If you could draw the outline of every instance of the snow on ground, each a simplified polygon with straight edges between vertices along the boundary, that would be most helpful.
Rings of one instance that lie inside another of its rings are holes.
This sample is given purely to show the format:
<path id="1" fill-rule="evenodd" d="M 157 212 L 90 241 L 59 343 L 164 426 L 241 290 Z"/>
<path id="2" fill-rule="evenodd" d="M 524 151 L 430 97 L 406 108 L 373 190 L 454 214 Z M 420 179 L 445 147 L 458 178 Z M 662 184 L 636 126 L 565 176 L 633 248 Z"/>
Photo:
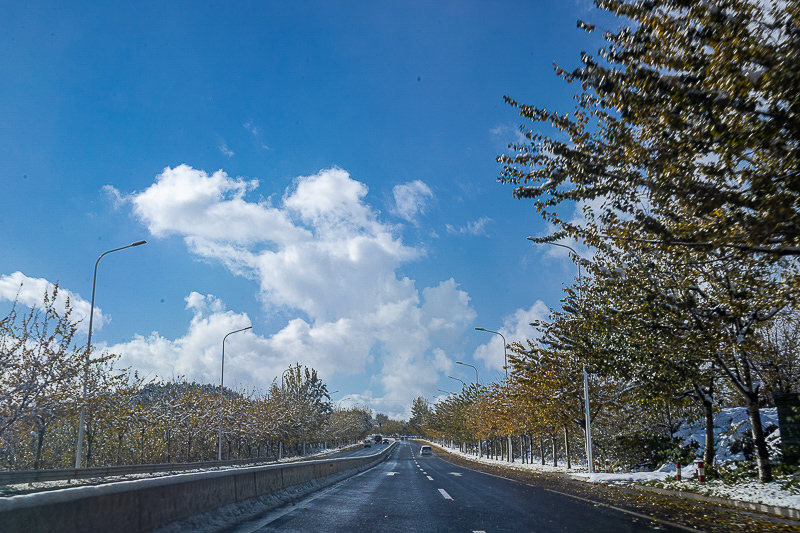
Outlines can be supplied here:
<path id="1" fill-rule="evenodd" d="M 726 483 L 720 480 L 711 480 L 700 484 L 696 479 L 697 468 L 696 464 L 682 466 L 682 481 L 676 481 L 676 464 L 666 464 L 651 472 L 588 473 L 585 464 L 578 465 L 568 470 L 565 463 L 559 461 L 559 466 L 522 463 L 518 460 L 512 463 L 464 453 L 455 448 L 442 446 L 449 453 L 462 456 L 470 460 L 505 468 L 535 472 L 564 474 L 576 479 L 592 483 L 613 484 L 643 484 L 676 491 L 689 492 L 710 496 L 796 509 L 800 509 L 800 484 L 797 476 L 776 476 L 776 480 L 770 483 L 761 483 L 756 480 L 744 480 L 734 483 Z M 721 463 L 745 459 L 741 452 L 730 452 L 739 448 L 740 439 L 751 431 L 745 408 L 722 409 L 715 418 L 716 462 Z M 704 445 L 704 428 L 702 423 L 690 424 L 684 423 L 679 430 L 677 436 L 687 443 L 694 439 L 699 445 L 698 455 L 702 456 Z M 769 430 L 771 425 L 778 426 L 776 409 L 761 409 L 762 425 Z M 777 454 L 779 441 L 779 430 L 774 430 L 769 436 L 768 441 L 772 453 Z"/>

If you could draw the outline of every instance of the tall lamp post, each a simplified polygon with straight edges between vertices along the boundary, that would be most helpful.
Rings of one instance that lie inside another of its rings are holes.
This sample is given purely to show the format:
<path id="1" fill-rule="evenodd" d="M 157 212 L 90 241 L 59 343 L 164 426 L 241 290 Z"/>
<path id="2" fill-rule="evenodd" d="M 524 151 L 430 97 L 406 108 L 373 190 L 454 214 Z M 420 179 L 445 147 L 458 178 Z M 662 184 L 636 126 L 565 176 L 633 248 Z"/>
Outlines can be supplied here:
<path id="1" fill-rule="evenodd" d="M 592 444 L 590 407 L 588 381 L 588 376 L 584 363 L 583 368 L 584 388 L 585 410 L 586 440 L 587 470 L 592 473 L 593 463 Z M 581 271 L 580 257 L 576 251 L 570 246 L 554 242 L 541 242 L 547 244 L 564 248 L 570 251 L 577 258 L 579 289 L 582 294 Z M 536 242 L 540 242 L 531 237 L 527 239 Z"/>
<path id="2" fill-rule="evenodd" d="M 463 387 L 466 387 L 466 383 L 462 380 L 458 378 L 451 376 L 446 376 L 449 378 L 461 382 Z"/>
<path id="3" fill-rule="evenodd" d="M 476 379 L 475 381 L 477 386 L 479 386 L 478 370 L 477 369 L 474 365 L 468 364 L 460 361 L 456 361 L 456 364 L 458 364 L 471 367 L 475 371 Z"/>
<path id="4" fill-rule="evenodd" d="M 487 332 L 499 335 L 503 339 L 504 353 L 504 367 L 507 380 L 508 378 L 507 355 L 506 345 L 506 341 L 504 336 L 500 333 L 496 331 L 489 330 L 481 327 L 476 327 L 475 330 Z"/>
<path id="5" fill-rule="evenodd" d="M 230 332 L 224 336 L 222 346 L 221 372 L 220 391 L 220 399 L 222 399 L 224 378 L 225 343 L 225 341 L 229 335 L 251 329 L 253 325 Z M 219 427 L 218 450 L 218 461 L 222 461 L 222 409 L 221 400 L 220 402 L 220 420 Z"/>
<path id="6" fill-rule="evenodd" d="M 82 398 L 76 452 L 75 468 L 81 468 L 82 462 L 82 451 L 84 435 L 85 419 L 85 411 L 88 382 L 88 372 L 93 325 L 93 316 L 95 297 L 97 270 L 100 259 L 108 254 L 125 249 L 146 244 L 146 240 L 140 240 L 125 246 L 107 251 L 101 254 L 96 261 L 94 269 L 90 315 L 88 336 L 85 361 L 84 366 L 84 374 Z"/>
<path id="7" fill-rule="evenodd" d="M 475 372 L 476 378 L 475 382 L 476 386 L 476 393 L 478 397 L 480 403 L 480 386 L 477 368 L 473 365 L 459 361 L 456 361 L 456 364 L 472 367 Z M 482 442 L 479 438 L 478 443 L 479 458 L 483 457 L 482 456 Z M 487 452 L 487 458 L 488 456 L 488 450 Z"/>

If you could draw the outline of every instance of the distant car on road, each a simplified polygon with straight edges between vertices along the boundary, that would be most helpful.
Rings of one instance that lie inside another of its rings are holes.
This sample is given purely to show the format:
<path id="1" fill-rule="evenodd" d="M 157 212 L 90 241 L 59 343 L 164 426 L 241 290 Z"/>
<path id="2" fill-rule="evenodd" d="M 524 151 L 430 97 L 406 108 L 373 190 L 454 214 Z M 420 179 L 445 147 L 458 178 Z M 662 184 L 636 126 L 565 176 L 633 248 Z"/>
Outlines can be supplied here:
<path id="1" fill-rule="evenodd" d="M 372 443 L 373 442 L 369 439 L 365 439 L 363 442 L 363 446 L 366 447 L 364 448 L 371 447 Z"/>
<path id="2" fill-rule="evenodd" d="M 420 449 L 420 455 L 431 455 L 432 451 L 431 446 L 427 445 L 422 445 Z"/>
<path id="3" fill-rule="evenodd" d="M 380 435 L 376 435 L 374 438 L 375 443 L 378 444 L 382 442 L 382 436 Z"/>

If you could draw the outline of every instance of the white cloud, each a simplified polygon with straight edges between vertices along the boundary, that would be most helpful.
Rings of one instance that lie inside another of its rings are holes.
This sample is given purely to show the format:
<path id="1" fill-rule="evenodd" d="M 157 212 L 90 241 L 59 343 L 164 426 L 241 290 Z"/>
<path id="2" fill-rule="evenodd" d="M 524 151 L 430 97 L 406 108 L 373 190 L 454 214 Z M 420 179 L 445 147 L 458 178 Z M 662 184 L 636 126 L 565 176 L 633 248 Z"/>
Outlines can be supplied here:
<path id="1" fill-rule="evenodd" d="M 120 355 L 120 367 L 128 366 L 144 375 L 165 378 L 184 376 L 188 379 L 211 383 L 219 383 L 222 357 L 222 341 L 227 333 L 249 326 L 251 322 L 247 315 L 226 311 L 223 303 L 212 295 L 204 296 L 194 292 L 186 298 L 187 308 L 193 311 L 194 315 L 184 336 L 175 340 L 169 340 L 154 332 L 148 336 L 136 335 L 132 341 L 106 347 L 108 351 Z M 225 385 L 230 386 L 255 383 L 253 377 L 248 369 L 266 367 L 277 362 L 262 350 L 265 341 L 248 330 L 229 337 L 225 342 Z M 260 386 L 267 387 L 269 382 L 261 381 Z M 257 367 L 251 367 L 255 362 Z"/>
<path id="2" fill-rule="evenodd" d="M 228 146 L 226 142 L 222 141 L 218 147 L 220 152 L 221 153 L 229 158 L 234 156 L 235 154 Z"/>
<path id="3" fill-rule="evenodd" d="M 426 203 L 428 199 L 433 197 L 433 193 L 425 183 L 419 180 L 415 181 L 393 187 L 393 193 L 395 204 L 392 212 L 398 216 L 414 224 L 418 216 L 424 213 Z"/>
<path id="4" fill-rule="evenodd" d="M 490 130 L 490 135 L 497 144 L 503 148 L 506 148 L 510 144 L 523 144 L 529 141 L 520 130 L 518 125 L 511 123 L 506 124 L 498 124 Z"/>
<path id="5" fill-rule="evenodd" d="M 260 129 L 255 125 L 251 122 L 247 122 L 243 124 L 243 127 L 247 130 L 254 136 L 258 136 L 260 132 Z"/>
<path id="6" fill-rule="evenodd" d="M 333 168 L 296 179 L 277 204 L 247 201 L 247 194 L 258 189 L 258 181 L 231 177 L 221 170 L 211 174 L 183 165 L 165 169 L 146 190 L 127 195 L 135 214 L 154 236 L 181 235 L 192 253 L 225 265 L 233 274 L 258 281 L 264 308 L 300 311 L 308 318 L 293 318 L 279 331 L 265 338 L 251 332 L 237 340 L 237 354 L 226 358 L 226 374 L 243 381 L 258 375 L 260 380 L 297 361 L 317 369 L 321 375 L 376 373 L 368 379 L 383 392 L 364 391 L 385 411 L 404 410 L 414 396 L 429 392 L 448 363 L 444 350 L 455 342 L 475 317 L 467 295 L 452 278 L 436 286 L 416 289 L 414 281 L 396 274 L 401 265 L 422 256 L 420 251 L 403 243 L 392 225 L 381 222 L 376 211 L 365 201 L 370 190 L 341 169 Z M 196 314 L 185 336 L 172 342 L 154 334 L 117 347 L 134 368 L 151 368 L 160 375 L 182 374 L 194 379 L 218 378 L 219 340 L 228 332 L 248 324 L 248 318 L 225 310 L 223 304 L 213 297 L 192 293 L 187 298 L 187 308 Z"/>
<path id="7" fill-rule="evenodd" d="M 15 301 L 29 308 L 41 308 L 45 293 L 52 293 L 54 284 L 42 278 L 32 278 L 18 271 L 8 275 L 0 276 L 0 300 Z M 61 313 L 64 313 L 66 301 L 68 298 L 73 311 L 72 320 L 78 322 L 78 331 L 88 334 L 89 316 L 92 302 L 86 300 L 60 286 L 56 302 L 56 308 Z M 93 327 L 95 331 L 99 329 L 110 320 L 99 307 L 95 307 L 93 318 Z"/>
<path id="8" fill-rule="evenodd" d="M 116 209 L 120 208 L 121 206 L 125 204 L 125 199 L 118 190 L 114 187 L 110 185 L 104 185 L 101 189 L 106 196 L 110 198 L 113 206 Z"/>
<path id="9" fill-rule="evenodd" d="M 251 203 L 243 199 L 246 193 L 257 188 L 259 184 L 258 180 L 246 181 L 240 178 L 233 179 L 221 170 L 211 175 L 183 164 L 174 168 L 166 168 L 156 178 L 156 182 L 144 191 L 126 197 L 133 205 L 134 213 L 155 237 L 162 237 L 172 234 L 183 235 L 188 241 L 212 241 L 235 244 L 246 244 L 276 240 L 282 243 L 304 238 L 305 232 L 294 227 L 286 214 L 263 203 Z"/>
<path id="10" fill-rule="evenodd" d="M 549 311 L 548 307 L 541 301 L 537 301 L 528 309 L 518 309 L 514 314 L 504 318 L 502 327 L 497 331 L 505 337 L 506 343 L 522 342 L 528 339 L 538 338 L 538 333 L 529 323 L 547 318 Z M 484 333 L 490 337 L 487 343 L 478 347 L 472 356 L 476 360 L 482 360 L 487 368 L 498 372 L 504 375 L 504 348 L 503 339 L 498 335 L 491 333 Z"/>
<path id="11" fill-rule="evenodd" d="M 487 235 L 486 227 L 492 220 L 487 217 L 482 217 L 475 221 L 469 222 L 466 226 L 460 227 L 455 227 L 449 224 L 445 225 L 449 234 L 468 235 Z"/>

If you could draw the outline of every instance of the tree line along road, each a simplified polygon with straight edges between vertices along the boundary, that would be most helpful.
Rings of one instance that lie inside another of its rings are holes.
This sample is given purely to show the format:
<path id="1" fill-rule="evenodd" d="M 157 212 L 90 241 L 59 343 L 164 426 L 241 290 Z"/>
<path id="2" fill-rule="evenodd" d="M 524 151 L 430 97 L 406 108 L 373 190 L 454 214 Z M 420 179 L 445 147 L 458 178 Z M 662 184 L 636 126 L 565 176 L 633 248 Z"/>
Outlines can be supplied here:
<path id="1" fill-rule="evenodd" d="M 478 472 L 473 465 L 458 464 L 445 459 L 452 458 L 434 449 L 433 455 L 420 456 L 418 442 L 397 442 L 387 460 L 366 471 L 227 529 L 226 533 L 285 532 L 371 532 L 394 531 L 421 532 L 538 532 L 561 531 L 601 532 L 756 531 L 798 531 L 800 523 L 770 519 L 761 515 L 599 487 L 548 476 L 507 477 L 508 472 Z"/>

